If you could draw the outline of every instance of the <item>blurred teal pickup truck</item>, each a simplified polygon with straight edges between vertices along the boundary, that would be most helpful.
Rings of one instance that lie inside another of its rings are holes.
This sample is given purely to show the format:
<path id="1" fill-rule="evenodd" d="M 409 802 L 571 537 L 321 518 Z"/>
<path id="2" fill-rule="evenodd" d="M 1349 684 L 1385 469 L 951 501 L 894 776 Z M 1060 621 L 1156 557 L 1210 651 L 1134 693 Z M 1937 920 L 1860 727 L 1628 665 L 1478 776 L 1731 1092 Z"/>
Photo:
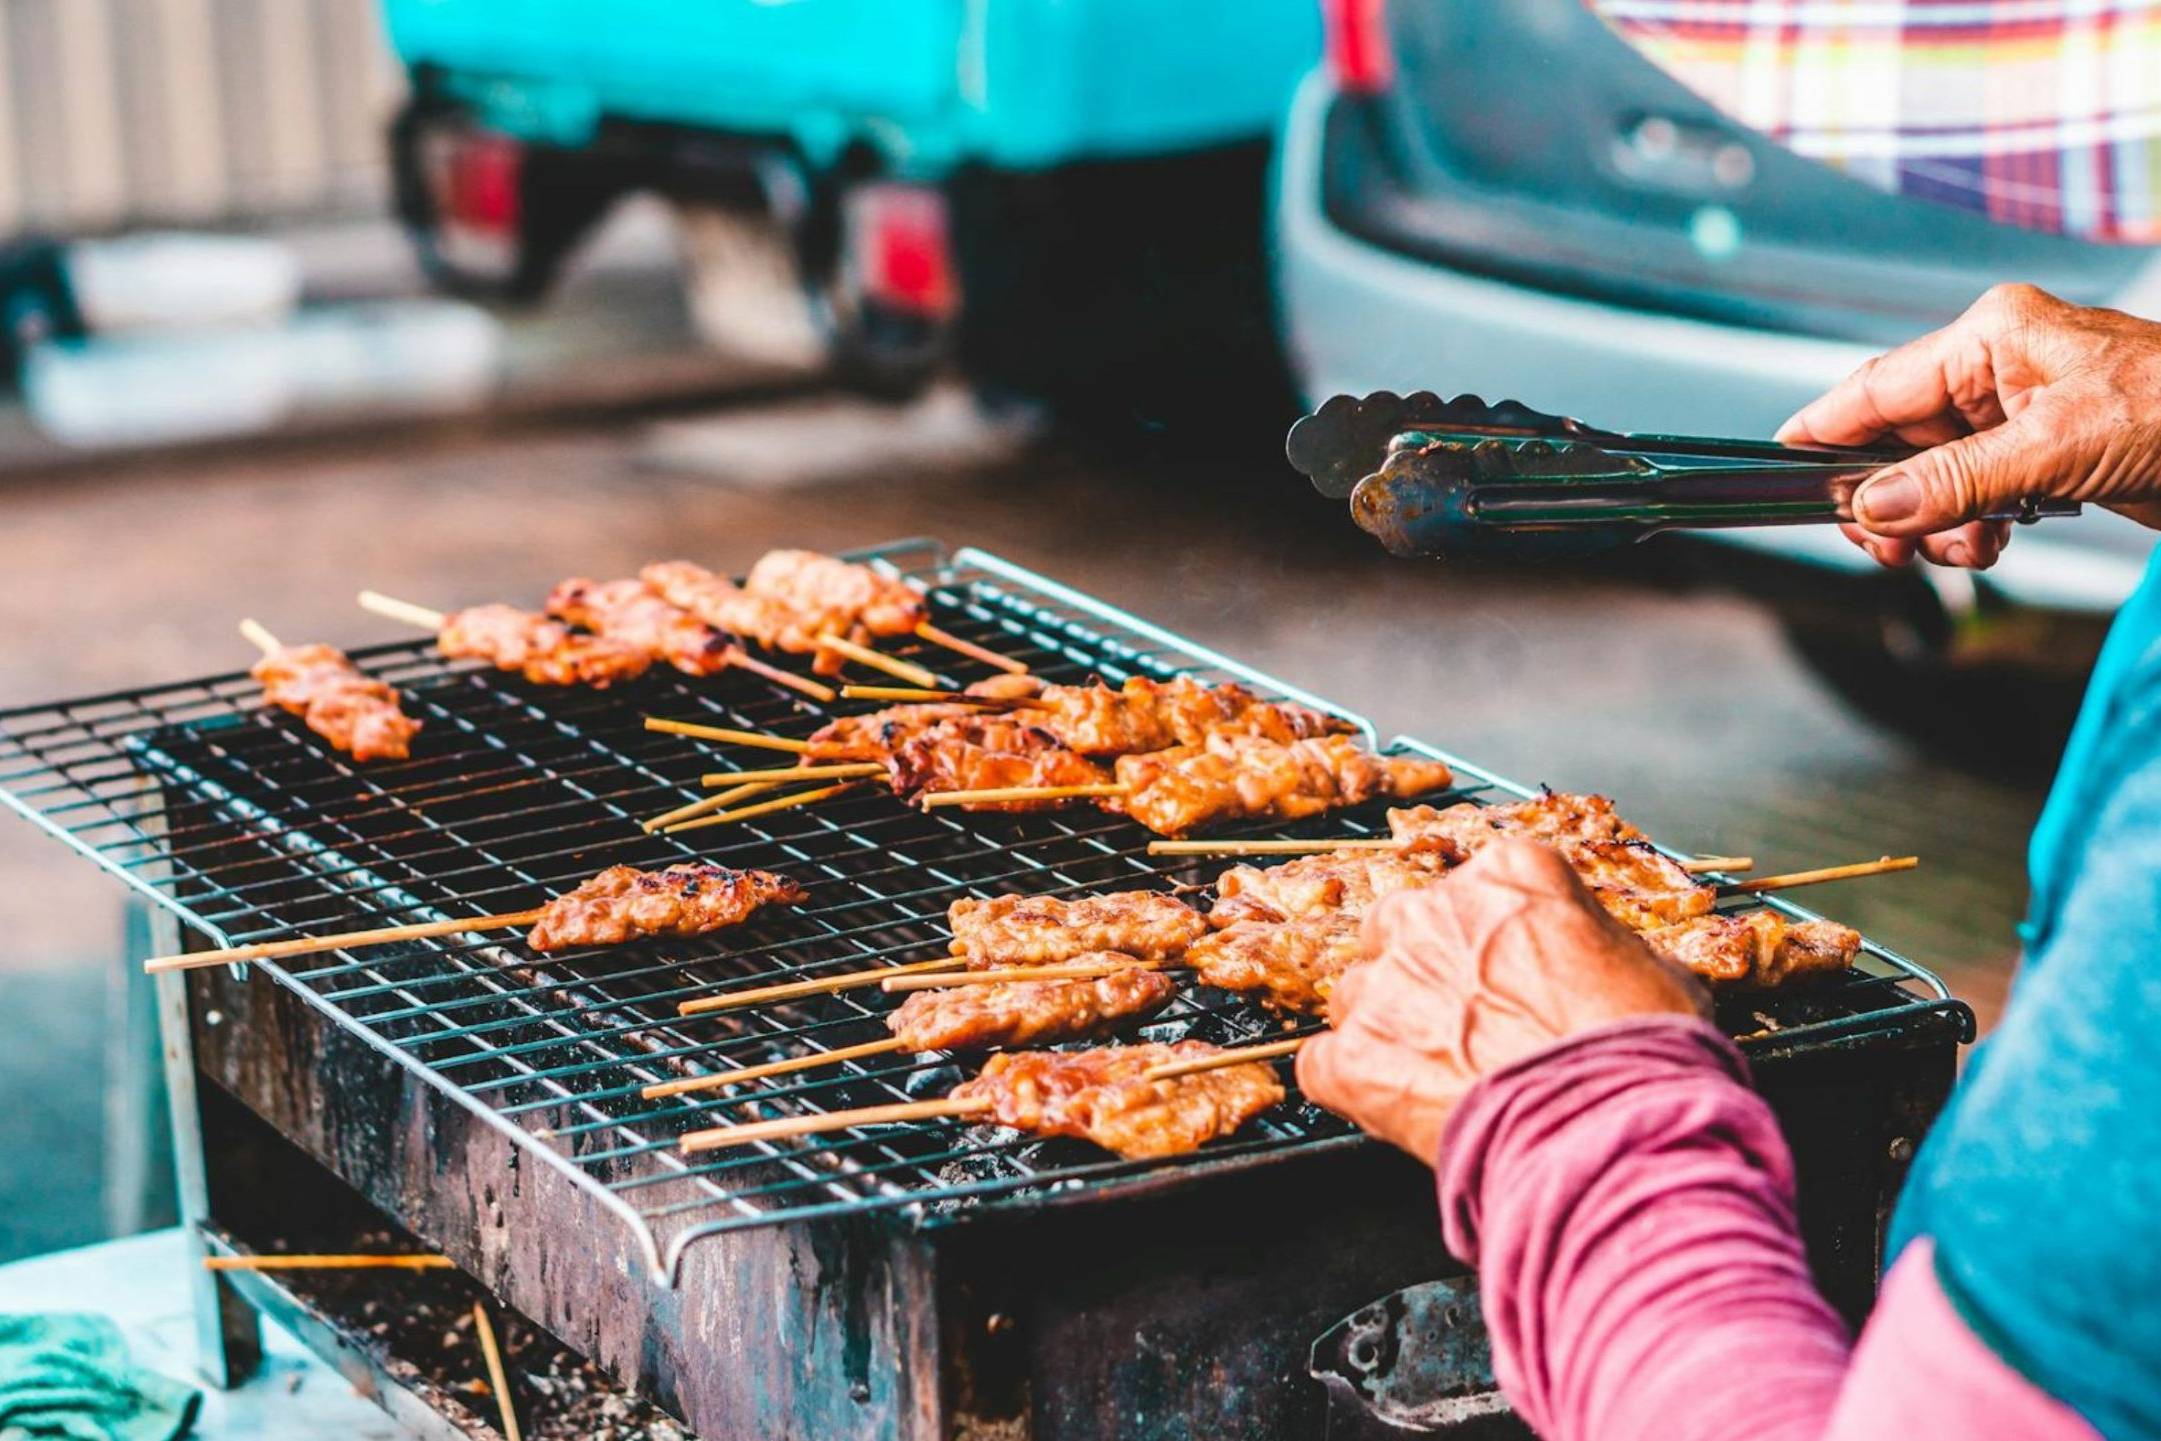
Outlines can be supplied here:
<path id="1" fill-rule="evenodd" d="M 679 206 L 693 263 L 693 302 L 709 329 L 779 333 L 754 296 L 780 274 L 811 299 L 801 324 L 824 354 L 877 387 L 903 391 L 951 356 L 980 384 L 1062 402 L 1130 405 L 1198 383 L 1237 386 L 1276 362 L 1262 245 L 1269 136 L 1321 45 L 1317 0 L 383 0 L 388 34 L 411 79 L 411 99 L 392 130 L 398 205 L 433 276 L 452 291 L 537 299 L 567 254 L 619 196 L 657 191 Z"/>

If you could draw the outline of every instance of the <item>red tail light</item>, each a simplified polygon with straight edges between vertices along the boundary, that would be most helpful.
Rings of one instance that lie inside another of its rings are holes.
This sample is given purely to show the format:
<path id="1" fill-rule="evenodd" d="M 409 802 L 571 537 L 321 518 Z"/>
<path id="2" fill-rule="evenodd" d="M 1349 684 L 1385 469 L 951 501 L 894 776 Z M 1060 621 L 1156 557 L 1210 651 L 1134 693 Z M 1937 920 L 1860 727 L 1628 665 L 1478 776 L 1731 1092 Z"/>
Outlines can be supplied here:
<path id="1" fill-rule="evenodd" d="M 1393 64 L 1386 31 L 1385 0 L 1322 0 L 1326 38 L 1326 55 L 1330 72 L 1341 91 L 1352 94 L 1373 94 L 1386 89 L 1393 77 Z"/>
<path id="2" fill-rule="evenodd" d="M 856 263 L 861 268 L 865 293 L 889 308 L 933 319 L 950 316 L 958 299 L 943 197 L 935 189 L 898 184 L 865 185 L 852 196 Z"/>
<path id="3" fill-rule="evenodd" d="M 509 234 L 516 230 L 520 217 L 522 146 L 507 137 L 471 131 L 458 137 L 449 157 L 443 202 L 444 215 L 450 222 L 488 233 Z"/>

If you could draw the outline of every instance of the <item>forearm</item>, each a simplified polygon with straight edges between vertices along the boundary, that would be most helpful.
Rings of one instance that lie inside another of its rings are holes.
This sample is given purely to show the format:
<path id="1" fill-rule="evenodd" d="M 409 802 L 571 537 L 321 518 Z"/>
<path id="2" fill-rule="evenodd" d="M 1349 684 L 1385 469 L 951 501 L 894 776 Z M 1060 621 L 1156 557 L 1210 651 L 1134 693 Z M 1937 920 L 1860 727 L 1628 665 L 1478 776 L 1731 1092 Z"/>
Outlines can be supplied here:
<path id="1" fill-rule="evenodd" d="M 1888 1277 L 1882 1305 L 1851 1356 L 1843 1326 L 1813 1289 L 1795 1222 L 1791 1160 L 1767 1106 L 1744 1083 L 1739 1053 L 1703 1022 L 1663 1017 L 1589 1031 L 1492 1076 L 1468 1096 L 1442 1144 L 1438 1179 L 1449 1246 L 1477 1265 L 1499 1380 L 1519 1412 L 1549 1441 L 1670 1441 L 1699 1437 L 1733 1441 L 1917 1441 L 1998 1433 L 2045 1441 L 2092 1441 L 2092 1429 L 1993 1356 L 1957 1316 L 1936 1283 L 1926 1242 L 1915 1245 Z"/>
<path id="2" fill-rule="evenodd" d="M 1457 1115 L 1441 1148 L 1439 1184 L 1449 1245 L 1479 1268 L 1500 1381 L 1525 1419 L 1552 1441 L 1745 1436 L 1768 1441 L 1820 1436 L 1846 1369 L 1848 1343 L 1843 1326 L 1812 1287 L 1795 1222 L 1790 1158 L 1767 1106 L 1742 1083 L 1741 1062 L 1730 1044 L 1702 1022 L 1664 1018 L 1611 1026 L 1576 1037 L 1482 1082 Z"/>

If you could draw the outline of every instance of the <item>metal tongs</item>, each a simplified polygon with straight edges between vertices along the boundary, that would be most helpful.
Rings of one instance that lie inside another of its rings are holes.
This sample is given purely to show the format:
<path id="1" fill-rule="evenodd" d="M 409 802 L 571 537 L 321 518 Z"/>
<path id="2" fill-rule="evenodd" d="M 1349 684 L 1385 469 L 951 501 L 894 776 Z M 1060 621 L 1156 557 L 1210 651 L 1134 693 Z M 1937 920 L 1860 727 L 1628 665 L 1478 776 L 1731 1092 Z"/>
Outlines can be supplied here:
<path id="1" fill-rule="evenodd" d="M 1865 478 L 1912 452 L 1898 449 L 1793 448 L 1760 441 L 1610 432 L 1509 401 L 1490 405 L 1470 394 L 1444 401 L 1430 391 L 1404 396 L 1378 391 L 1362 398 L 1336 395 L 1293 426 L 1286 441 L 1287 458 L 1327 497 L 1349 500 L 1355 521 L 1397 555 L 1581 554 L 1637 541 L 1663 530 L 1833 523 L 1852 519 L 1851 496 Z M 2029 499 L 2010 512 L 1987 518 L 2022 522 L 2080 513 L 2077 502 Z"/>

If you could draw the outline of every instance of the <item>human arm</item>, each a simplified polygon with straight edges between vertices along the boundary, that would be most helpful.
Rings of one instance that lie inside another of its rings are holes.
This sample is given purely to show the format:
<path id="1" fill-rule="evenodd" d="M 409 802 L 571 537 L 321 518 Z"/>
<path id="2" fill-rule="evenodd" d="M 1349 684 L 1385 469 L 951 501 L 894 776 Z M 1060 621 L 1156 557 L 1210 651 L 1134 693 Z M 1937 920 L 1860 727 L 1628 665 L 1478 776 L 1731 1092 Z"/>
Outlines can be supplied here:
<path id="1" fill-rule="evenodd" d="M 1306 1044 L 1298 1065 L 1307 1094 L 1437 1166 L 1449 1246 L 1477 1266 L 1498 1377 L 1515 1408 L 1551 1441 L 1710 1437 L 1767 1441 L 1884 1436 L 1886 1419 L 1932 1410 L 1936 1420 L 1908 1425 L 1905 1441 L 1992 1433 L 1974 1417 L 2020 1416 L 2036 1438 L 2090 1436 L 2078 1420 L 1992 1359 L 1945 1307 L 1926 1266 L 1887 1295 L 1900 1309 L 1887 1312 L 1852 1356 L 1840 1321 L 1813 1289 L 1794 1217 L 1792 1163 L 1767 1106 L 1747 1086 L 1739 1053 L 1701 1018 L 1702 994 L 1596 908 L 1557 855 L 1522 842 L 1491 847 L 1445 883 L 1389 901 L 1367 926 L 1375 961 L 1346 977 L 1331 1005 L 1337 1029 Z"/>
<path id="2" fill-rule="evenodd" d="M 2028 285 L 1998 285 L 1951 324 L 1871 360 L 1781 426 L 1777 439 L 1788 444 L 1854 446 L 1892 440 L 1920 448 L 1915 455 L 1870 477 L 1854 496 L 1856 520 L 1845 532 L 1884 564 L 1903 564 L 1918 554 L 1941 564 L 1987 568 L 2010 537 L 2007 525 L 1974 519 L 2032 496 L 2071 499 L 2107 506 L 2149 525 L 2161 525 L 2161 325 L 2114 310 L 2075 306 Z"/>

